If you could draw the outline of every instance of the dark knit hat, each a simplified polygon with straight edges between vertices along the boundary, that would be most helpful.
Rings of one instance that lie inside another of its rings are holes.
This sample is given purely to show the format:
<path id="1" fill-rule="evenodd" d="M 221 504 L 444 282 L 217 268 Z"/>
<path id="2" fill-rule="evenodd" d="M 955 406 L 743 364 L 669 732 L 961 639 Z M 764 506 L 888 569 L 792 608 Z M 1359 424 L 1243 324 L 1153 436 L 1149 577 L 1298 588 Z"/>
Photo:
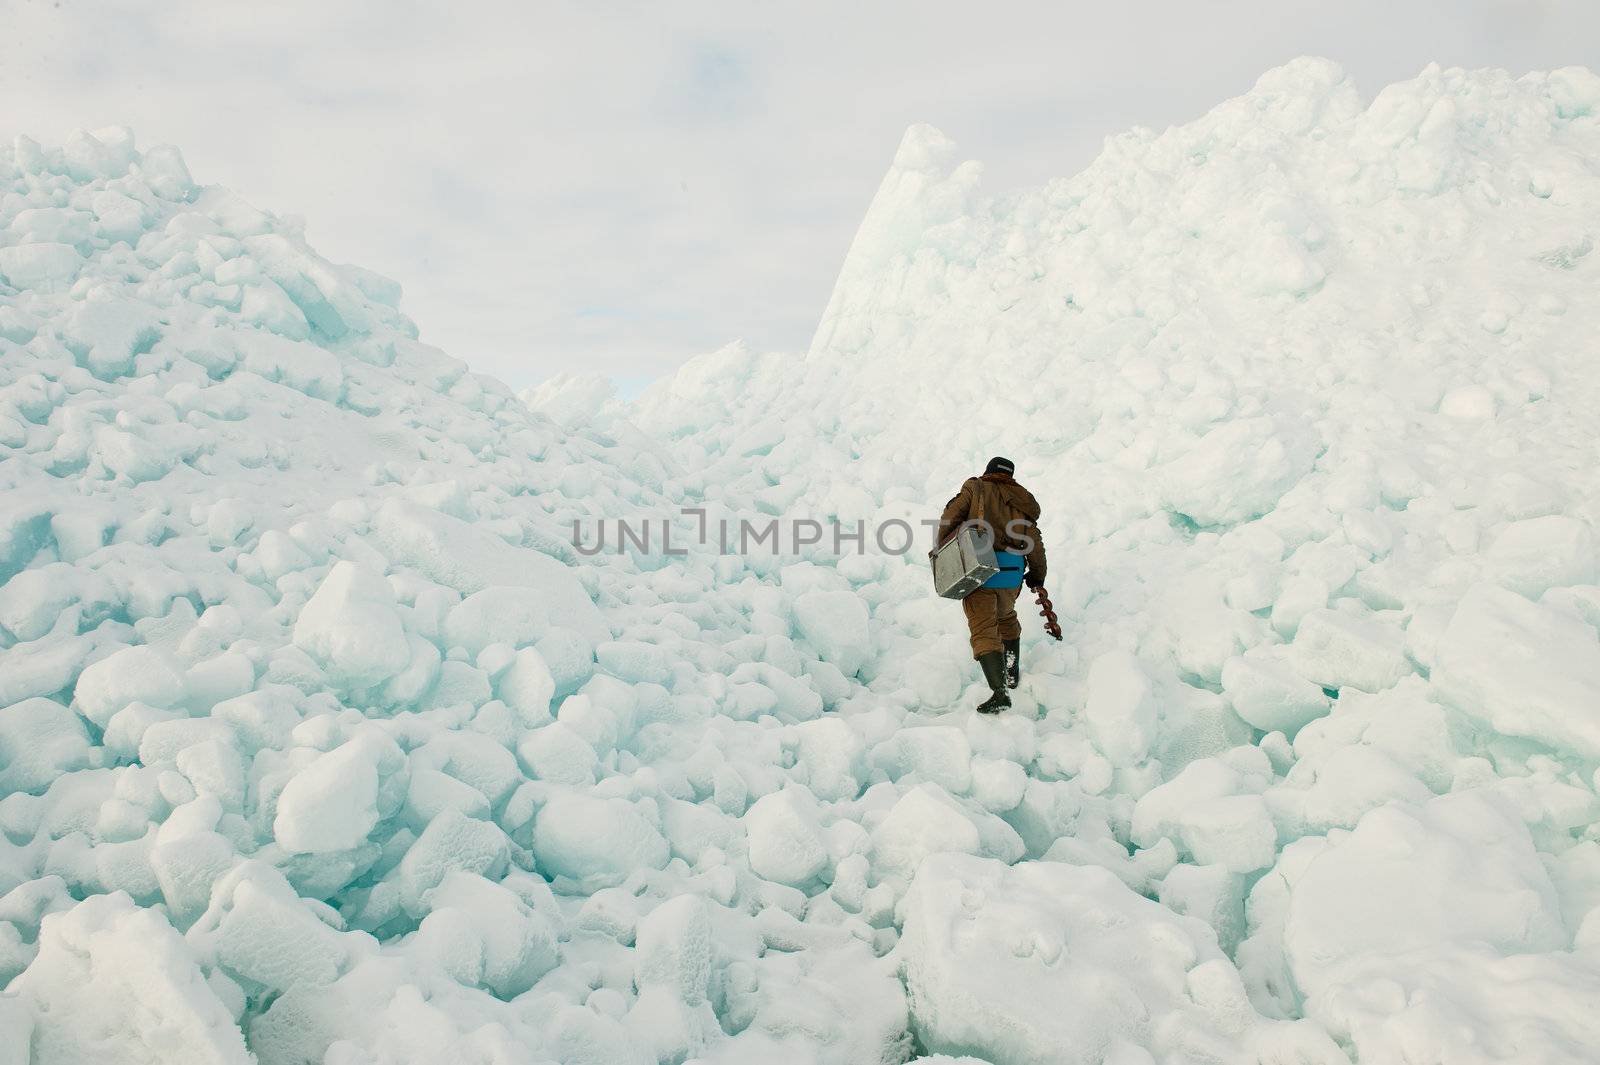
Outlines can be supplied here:
<path id="1" fill-rule="evenodd" d="M 1009 476 L 1015 473 L 1015 464 L 1007 458 L 997 456 L 990 459 L 985 469 L 985 473 L 1001 473 Z"/>

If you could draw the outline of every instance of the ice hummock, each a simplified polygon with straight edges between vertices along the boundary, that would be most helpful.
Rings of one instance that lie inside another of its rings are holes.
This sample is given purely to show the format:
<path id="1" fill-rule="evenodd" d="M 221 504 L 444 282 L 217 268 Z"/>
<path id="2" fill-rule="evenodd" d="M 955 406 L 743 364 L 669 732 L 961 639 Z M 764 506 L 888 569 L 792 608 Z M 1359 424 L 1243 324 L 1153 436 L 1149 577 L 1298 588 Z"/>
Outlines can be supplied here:
<path id="1" fill-rule="evenodd" d="M 0 1061 L 433 1063 L 1056 1062 L 1585 1062 L 1600 978 L 1600 636 L 1593 220 L 1600 193 L 1600 78 L 1577 68 L 1524 77 L 1432 68 L 1365 101 L 1332 63 L 1303 59 L 1184 128 L 1123 134 L 1082 174 L 995 200 L 937 130 L 913 128 L 893 160 L 804 359 L 728 346 L 629 402 L 575 375 L 517 397 L 419 340 L 393 281 L 318 257 L 297 225 L 193 180 L 178 153 L 112 128 L 0 153 Z M 713 518 L 922 519 L 992 452 L 1007 453 L 1042 500 L 1065 645 L 1028 633 L 1014 712 L 982 720 L 958 612 L 930 595 L 921 556 L 786 545 L 779 553 L 576 551 L 571 526 L 701 507 Z"/>

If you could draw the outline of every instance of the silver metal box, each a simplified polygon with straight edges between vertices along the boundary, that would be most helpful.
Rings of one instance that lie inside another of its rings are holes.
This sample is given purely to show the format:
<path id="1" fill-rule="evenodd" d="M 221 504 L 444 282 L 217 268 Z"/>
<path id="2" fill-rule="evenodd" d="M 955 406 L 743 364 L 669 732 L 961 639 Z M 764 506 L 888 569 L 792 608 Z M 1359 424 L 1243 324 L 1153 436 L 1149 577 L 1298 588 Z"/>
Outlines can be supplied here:
<path id="1" fill-rule="evenodd" d="M 968 525 L 936 552 L 932 562 L 935 590 L 939 596 L 955 599 L 963 599 L 999 571 L 992 544 L 980 528 Z"/>

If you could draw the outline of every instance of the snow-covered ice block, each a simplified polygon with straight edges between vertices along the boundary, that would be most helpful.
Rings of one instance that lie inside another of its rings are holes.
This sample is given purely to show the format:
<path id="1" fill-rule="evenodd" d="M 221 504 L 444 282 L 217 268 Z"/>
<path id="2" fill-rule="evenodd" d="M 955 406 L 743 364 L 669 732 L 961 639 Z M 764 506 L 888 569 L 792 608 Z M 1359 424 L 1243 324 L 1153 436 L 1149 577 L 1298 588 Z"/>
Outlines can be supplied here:
<path id="1" fill-rule="evenodd" d="M 867 606 L 856 593 L 848 591 L 819 591 L 806 592 L 795 599 L 793 605 L 794 619 L 798 634 L 814 647 L 824 660 L 835 665 L 848 676 L 856 673 L 871 657 L 872 647 Z"/>
<path id="2" fill-rule="evenodd" d="M 473 819 L 454 809 L 445 809 L 434 817 L 422 834 L 410 845 L 395 871 L 402 907 L 414 917 L 426 913 L 428 894 L 454 870 L 495 878 L 503 873 L 509 860 L 510 842 L 500 828 L 490 822 Z"/>
<path id="3" fill-rule="evenodd" d="M 255 666 L 249 657 L 241 653 L 227 652 L 193 665 L 184 674 L 187 707 L 196 712 L 206 712 L 217 704 L 247 693 L 253 689 L 256 678 Z"/>
<path id="4" fill-rule="evenodd" d="M 181 200 L 187 198 L 194 189 L 194 184 L 184 158 L 177 147 L 163 143 L 146 150 L 142 154 L 138 164 L 141 178 L 156 195 L 169 200 Z"/>
<path id="5" fill-rule="evenodd" d="M 537 647 L 525 647 L 516 651 L 510 666 L 495 679 L 496 694 L 516 715 L 521 724 L 527 727 L 536 727 L 551 720 L 550 706 L 557 686 L 548 664 Z"/>
<path id="6" fill-rule="evenodd" d="M 446 660 L 439 665 L 437 678 L 424 703 L 427 709 L 463 710 L 480 707 L 492 699 L 493 693 L 489 678 L 482 670 L 464 661 Z"/>
<path id="7" fill-rule="evenodd" d="M 0 248 L 0 278 L 16 288 L 27 289 L 46 294 L 64 291 L 76 278 L 85 260 L 72 245 L 53 242 L 22 244 Z"/>
<path id="8" fill-rule="evenodd" d="M 585 738 L 568 723 L 558 721 L 528 732 L 517 744 L 517 756 L 530 774 L 539 780 L 571 787 L 583 787 L 594 783 L 598 760 L 595 750 Z"/>
<path id="9" fill-rule="evenodd" d="M 1545 1062 L 1555 1065 L 1583 1065 L 1592 1060 L 1600 1023 L 1593 1005 L 1600 993 L 1600 965 L 1580 954 L 1564 952 L 1505 955 L 1480 943 L 1454 943 L 1397 957 L 1387 955 L 1349 964 L 1338 983 L 1308 999 L 1305 1010 L 1350 1048 L 1356 1060 L 1367 1062 L 1403 1061 L 1423 1047 L 1436 1061 L 1499 1065 Z"/>
<path id="10" fill-rule="evenodd" d="M 937 785 L 921 784 L 905 792 L 872 832 L 872 858 L 879 877 L 894 876 L 908 881 L 930 855 L 946 852 L 978 855 L 982 851 L 983 839 L 975 822 Z M 1022 856 L 1020 847 L 1009 857 L 1013 860 Z"/>
<path id="11" fill-rule="evenodd" d="M 294 644 L 309 654 L 337 683 L 352 689 L 367 688 L 399 673 L 410 661 L 410 651 L 392 588 L 382 575 L 355 562 L 341 561 L 335 564 L 302 609 L 294 629 Z"/>
<path id="12" fill-rule="evenodd" d="M 534 856 L 542 872 L 594 887 L 616 884 L 637 870 L 662 868 L 669 861 L 670 849 L 657 827 L 630 801 L 620 798 L 602 798 L 568 792 L 557 792 L 540 808 L 535 821 L 533 836 Z"/>
<path id="13" fill-rule="evenodd" d="M 654 683 L 670 687 L 673 675 L 671 662 L 667 654 L 658 646 L 640 641 L 622 640 L 602 643 L 596 649 L 595 657 L 602 670 L 624 681 L 635 683 Z"/>
<path id="14" fill-rule="evenodd" d="M 948 792 L 959 794 L 969 791 L 972 781 L 972 752 L 970 743 L 963 730 L 951 725 L 934 725 L 922 727 L 901 729 L 874 749 L 872 753 L 872 763 L 885 769 L 894 780 L 912 772 L 921 779 L 933 782 Z"/>
<path id="15" fill-rule="evenodd" d="M 1291 738 L 1308 723 L 1329 712 L 1332 703 L 1321 687 L 1299 674 L 1281 652 L 1264 648 L 1230 659 L 1224 666 L 1221 678 L 1223 691 L 1238 716 L 1255 728 L 1268 732 L 1279 731 Z"/>
<path id="16" fill-rule="evenodd" d="M 469 873 L 453 870 L 427 895 L 426 902 L 431 911 L 428 920 L 448 912 L 459 915 L 479 949 L 478 979 L 497 996 L 508 999 L 525 992 L 558 963 L 557 935 L 549 919 L 505 887 Z"/>
<path id="17" fill-rule="evenodd" d="M 824 717 L 794 725 L 796 769 L 803 771 L 805 784 L 814 795 L 826 802 L 853 799 L 859 790 L 864 744 L 859 734 L 843 721 L 835 717 Z"/>
<path id="18" fill-rule="evenodd" d="M 952 705 L 959 697 L 967 677 L 961 653 L 950 648 L 938 647 L 911 657 L 906 664 L 906 679 L 921 705 L 933 707 Z"/>
<path id="19" fill-rule="evenodd" d="M 203 956 L 211 957 L 245 988 L 282 992 L 292 988 L 329 985 L 339 976 L 349 953 L 339 934 L 312 912 L 278 870 L 253 860 L 239 865 L 214 885 L 210 906 L 185 936 Z"/>
<path id="20" fill-rule="evenodd" d="M 616 383 L 611 377 L 601 373 L 583 374 L 561 372 L 545 379 L 536 386 L 525 390 L 517 395 L 531 409 L 543 414 L 564 427 L 575 428 L 591 422 L 603 407 L 615 397 Z"/>
<path id="21" fill-rule="evenodd" d="M 1600 757 L 1600 636 L 1594 628 L 1568 615 L 1534 603 L 1506 589 L 1481 584 L 1464 595 L 1439 645 L 1432 683 L 1438 698 L 1478 723 L 1506 735 L 1524 737 L 1591 758 Z"/>
<path id="22" fill-rule="evenodd" d="M 625 685 L 606 675 L 598 674 L 581 691 L 563 701 L 557 719 L 582 736 L 599 753 L 610 752 L 629 739 L 637 726 L 637 695 L 644 687 Z"/>
<path id="23" fill-rule="evenodd" d="M 479 790 L 445 773 L 433 769 L 413 768 L 410 773 L 403 815 L 408 828 L 419 833 L 444 809 L 454 809 L 470 818 L 488 820 L 491 816 L 490 803 Z"/>
<path id="24" fill-rule="evenodd" d="M 1295 758 L 1315 765 L 1345 749 L 1360 745 L 1375 749 L 1437 792 L 1449 790 L 1461 759 L 1454 742 L 1448 711 L 1429 697 L 1430 687 L 1421 677 L 1413 677 L 1376 696 L 1353 691 L 1341 697 L 1332 713 L 1306 726 L 1296 737 L 1292 748 Z"/>
<path id="25" fill-rule="evenodd" d="M 704 1002 L 709 992 L 713 954 L 712 929 L 705 901 L 694 896 L 680 896 L 660 904 L 638 924 L 635 947 L 635 981 L 640 986 L 656 984 L 669 987 L 678 998 L 692 1006 Z"/>
<path id="26" fill-rule="evenodd" d="M 1307 446 L 1302 434 L 1290 431 L 1290 427 L 1267 416 L 1226 422 L 1210 430 L 1180 456 L 1157 471 L 1163 506 L 1201 526 L 1222 526 L 1248 521 L 1270 512 L 1289 489 L 1310 470 L 1315 450 Z"/>
<path id="27" fill-rule="evenodd" d="M 473 657 L 491 644 L 506 643 L 516 647 L 532 644 L 559 628 L 572 628 L 586 639 L 591 640 L 603 630 L 583 622 L 595 610 L 583 590 L 558 563 L 548 559 L 557 567 L 563 579 L 549 589 L 523 585 L 496 585 L 472 593 L 451 609 L 445 620 L 444 634 L 447 645 L 463 647 Z"/>
<path id="28" fill-rule="evenodd" d="M 1600 631 L 1600 584 L 1566 587 L 1550 590 L 1540 597 L 1539 602 L 1543 605 L 1556 609 L 1585 621 Z"/>
<path id="29" fill-rule="evenodd" d="M 1349 835 L 1332 840 L 1293 881 L 1285 926 L 1285 948 L 1297 986 L 1312 995 L 1338 981 L 1343 968 L 1373 955 L 1394 955 L 1445 944 L 1484 942 L 1505 953 L 1564 949 L 1568 942 L 1553 885 L 1521 820 L 1484 795 L 1466 792 L 1431 799 L 1421 806 L 1393 804 L 1368 812 Z"/>
<path id="30" fill-rule="evenodd" d="M 1485 555 L 1487 575 L 1496 582 L 1528 598 L 1536 598 L 1551 588 L 1592 583 L 1596 579 L 1597 555 L 1594 537 L 1588 524 L 1576 518 L 1560 515 L 1548 515 L 1514 522 L 1505 527 L 1491 544 Z"/>
<path id="31" fill-rule="evenodd" d="M 333 403 L 340 399 L 344 390 L 344 373 L 338 358 L 326 349 L 308 342 L 277 335 L 266 330 L 235 333 L 233 341 L 238 351 L 242 367 L 267 379 L 284 385 L 313 398 Z"/>
<path id="32" fill-rule="evenodd" d="M 61 154 L 69 174 L 79 181 L 118 177 L 126 173 L 136 156 L 132 131 L 128 127 L 116 126 L 100 128 L 93 131 L 76 130 L 68 136 L 62 146 Z"/>
<path id="33" fill-rule="evenodd" d="M 557 618 L 561 627 L 574 629 L 589 642 L 590 648 L 611 639 L 612 633 L 586 591 L 568 567 L 542 552 L 515 547 L 482 528 L 412 503 L 390 498 L 374 515 L 373 530 L 382 549 L 396 563 L 412 566 L 432 580 L 467 595 L 495 586 L 511 585 L 532 590 L 547 602 L 542 617 Z M 512 642 L 503 635 L 485 637 L 478 648 L 493 642 Z"/>
<path id="34" fill-rule="evenodd" d="M 95 604 L 88 607 L 98 613 L 101 601 L 108 606 L 114 597 L 109 582 L 65 564 L 55 564 L 25 570 L 0 584 L 0 625 L 19 641 L 34 641 L 50 633 L 56 626 L 63 612 L 77 603 Z"/>
<path id="35" fill-rule="evenodd" d="M 1383 691 L 1414 671 L 1404 652 L 1404 638 L 1401 632 L 1373 619 L 1356 617 L 1341 611 L 1318 609 L 1306 614 L 1300 622 L 1289 652 L 1291 659 L 1302 676 L 1325 688 L 1336 689 L 1350 687 L 1369 692 Z"/>
<path id="36" fill-rule="evenodd" d="M 523 780 L 514 755 L 490 736 L 475 731 L 457 731 L 437 736 L 411 754 L 410 767 L 441 770 L 479 791 L 491 806 L 499 806 Z"/>
<path id="37" fill-rule="evenodd" d="M 369 731 L 320 756 L 291 778 L 278 797 L 273 829 L 275 839 L 287 852 L 316 854 L 343 851 L 357 846 L 366 840 L 380 819 L 379 801 L 380 773 L 396 771 L 403 760 L 400 750 L 384 736 Z"/>
<path id="38" fill-rule="evenodd" d="M 823 838 L 817 805 L 812 797 L 797 789 L 785 789 L 762 797 L 750 807 L 743 817 L 748 844 L 750 869 L 759 876 L 777 883 L 798 887 L 808 884 L 829 866 L 829 853 Z"/>
<path id="39" fill-rule="evenodd" d="M 160 337 L 160 315 L 155 307 L 139 301 L 119 298 L 82 303 L 67 320 L 64 339 L 82 361 L 85 368 L 98 378 L 109 379 L 128 374 L 133 370 L 135 357 L 154 346 Z"/>
<path id="40" fill-rule="evenodd" d="M 593 643 L 574 629 L 558 628 L 536 641 L 534 647 L 544 659 L 555 685 L 556 696 L 569 694 L 578 690 L 594 675 Z"/>
<path id="41" fill-rule="evenodd" d="M 900 953 L 914 1028 L 922 1045 L 936 1053 L 980 1055 L 982 1060 L 1018 1065 L 1095 1065 L 1115 1061 L 1188 1060 L 1202 1050 L 1214 1060 L 1245 1061 L 1259 1019 L 1248 1004 L 1242 982 L 1208 927 L 1139 896 L 1103 868 L 1034 861 L 1015 866 L 965 855 L 941 854 L 924 861 L 904 902 L 905 924 Z"/>
<path id="42" fill-rule="evenodd" d="M 93 756 L 88 734 L 79 716 L 55 701 L 42 698 L 32 698 L 0 709 L 0 793 L 42 791 L 59 776 L 92 765 Z"/>
<path id="43" fill-rule="evenodd" d="M 199 917 L 209 904 L 213 886 L 238 860 L 235 844 L 216 832 L 208 830 L 188 832 L 171 839 L 164 830 L 150 850 L 149 860 L 174 923 L 185 928 Z"/>
<path id="44" fill-rule="evenodd" d="M 1008 759 L 977 758 L 972 761 L 972 797 L 982 807 L 992 813 L 1002 814 L 1013 809 L 1022 801 L 1029 779 L 1025 769 L 1016 762 Z"/>
<path id="45" fill-rule="evenodd" d="M 1287 638 L 1292 637 L 1303 619 L 1313 611 L 1326 607 L 1331 592 L 1327 581 L 1313 574 L 1297 574 L 1284 581 L 1273 604 L 1270 616 L 1271 625 L 1279 634 Z"/>
<path id="46" fill-rule="evenodd" d="M 65 913 L 45 918 L 37 957 L 9 988 L 34 1014 L 32 1065 L 78 1065 L 93 1061 L 114 1061 L 131 1065 L 250 1065 L 252 1060 L 234 1018 L 212 990 L 186 944 L 157 911 L 137 908 L 125 893 L 92 896 Z"/>
<path id="47" fill-rule="evenodd" d="M 1163 837 L 1171 840 L 1197 863 L 1220 865 L 1235 873 L 1243 874 L 1271 866 L 1277 853 L 1277 831 L 1266 804 L 1259 792 L 1270 777 L 1270 768 L 1262 765 L 1247 774 L 1221 758 L 1207 758 L 1190 763 L 1174 778 L 1144 794 L 1134 807 L 1130 837 L 1141 847 L 1152 847 Z"/>
<path id="48" fill-rule="evenodd" d="M 211 708 L 210 717 L 229 724 L 243 743 L 253 750 L 268 748 L 280 749 L 290 745 L 292 731 L 302 718 L 294 698 L 282 686 L 265 686 L 249 693 L 219 703 Z"/>
<path id="49" fill-rule="evenodd" d="M 1157 711 L 1153 688 L 1146 672 L 1135 656 L 1126 651 L 1110 651 L 1096 658 L 1089 668 L 1084 715 L 1095 743 L 1113 765 L 1130 766 L 1144 760 L 1155 737 Z"/>
<path id="50" fill-rule="evenodd" d="M 215 797 L 224 808 L 236 811 L 243 808 L 246 797 L 246 770 L 244 760 L 235 744 L 219 738 L 188 745 L 178 752 L 174 761 L 177 769 L 187 779 L 198 795 Z"/>
<path id="51" fill-rule="evenodd" d="M 1181 863 L 1176 865 L 1162 878 L 1159 889 L 1159 901 L 1173 912 L 1202 920 L 1216 932 L 1220 944 L 1231 953 L 1244 934 L 1245 918 L 1243 902 L 1244 878 L 1219 865 L 1197 865 Z"/>
<path id="52" fill-rule="evenodd" d="M 73 207 L 34 207 L 17 211 L 6 228 L 15 239 L 9 243 L 23 244 L 38 243 L 62 243 L 76 245 L 89 242 L 93 235 L 93 215 Z"/>
<path id="53" fill-rule="evenodd" d="M 184 701 L 187 691 L 183 675 L 171 657 L 157 648 L 140 645 L 122 649 L 87 667 L 78 678 L 74 691 L 74 703 L 87 719 L 102 728 L 109 724 L 111 717 L 134 701 L 158 709 L 174 708 Z"/>
<path id="54" fill-rule="evenodd" d="M 1386 753 L 1370 745 L 1356 744 L 1323 750 L 1298 760 L 1291 768 L 1282 786 L 1271 789 L 1264 794 L 1269 808 L 1288 836 L 1297 836 L 1343 828 L 1353 828 L 1368 811 L 1393 802 L 1423 802 L 1432 796 L 1427 786 Z"/>
<path id="55" fill-rule="evenodd" d="M 712 927 L 704 900 L 693 896 L 678 896 L 659 905 L 638 923 L 635 947 L 635 981 L 640 993 L 627 1021 L 639 1040 L 651 1047 L 658 1061 L 680 1061 L 701 1053 L 722 1033 L 708 999 L 713 953 Z"/>

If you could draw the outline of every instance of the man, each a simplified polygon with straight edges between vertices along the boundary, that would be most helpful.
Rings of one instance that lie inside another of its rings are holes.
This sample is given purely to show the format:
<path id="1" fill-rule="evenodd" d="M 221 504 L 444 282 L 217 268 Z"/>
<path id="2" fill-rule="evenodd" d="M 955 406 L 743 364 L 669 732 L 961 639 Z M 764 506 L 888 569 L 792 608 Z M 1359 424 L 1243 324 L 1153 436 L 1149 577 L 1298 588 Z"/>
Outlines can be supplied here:
<path id="1" fill-rule="evenodd" d="M 967 521 L 982 521 L 992 533 L 1000 571 L 961 602 L 969 628 L 972 651 L 991 689 L 991 696 L 976 709 L 981 713 L 997 713 L 1011 705 L 1008 690 L 1020 682 L 1020 623 L 1013 607 L 1023 584 L 1035 589 L 1043 585 L 1046 572 L 1045 550 L 1037 524 L 1041 508 L 1031 493 L 1014 479 L 1014 464 L 1004 457 L 990 459 L 982 476 L 967 479 L 958 494 L 947 503 L 940 520 L 936 545 L 943 545 Z"/>

